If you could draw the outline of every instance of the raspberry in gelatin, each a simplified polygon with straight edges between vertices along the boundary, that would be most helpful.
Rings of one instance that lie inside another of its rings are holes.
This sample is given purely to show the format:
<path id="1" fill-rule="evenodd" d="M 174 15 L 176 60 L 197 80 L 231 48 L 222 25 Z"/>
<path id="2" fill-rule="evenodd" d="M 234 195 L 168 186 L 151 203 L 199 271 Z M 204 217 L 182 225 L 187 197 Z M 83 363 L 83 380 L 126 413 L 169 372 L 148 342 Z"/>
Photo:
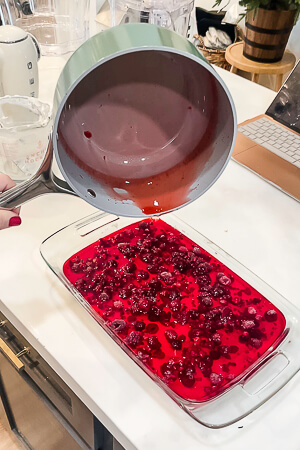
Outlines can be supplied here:
<path id="1" fill-rule="evenodd" d="M 159 377 L 179 396 L 189 401 L 200 402 L 213 398 L 228 388 L 279 341 L 285 326 L 285 318 L 273 304 L 214 257 L 178 231 L 160 219 L 147 219 L 131 225 L 99 240 L 70 258 L 64 265 L 64 274 L 112 331 L 118 340 L 123 342 L 149 370 Z"/>

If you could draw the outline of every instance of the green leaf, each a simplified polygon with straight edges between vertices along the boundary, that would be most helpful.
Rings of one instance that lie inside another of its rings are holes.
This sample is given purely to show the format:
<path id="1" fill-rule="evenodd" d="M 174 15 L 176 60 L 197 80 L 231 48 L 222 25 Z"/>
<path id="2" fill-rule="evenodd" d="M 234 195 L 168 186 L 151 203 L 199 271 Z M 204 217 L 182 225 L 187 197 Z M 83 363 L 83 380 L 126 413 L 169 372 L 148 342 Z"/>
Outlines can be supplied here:
<path id="1" fill-rule="evenodd" d="M 300 0 L 240 0 L 239 3 L 241 6 L 245 7 L 247 12 L 255 10 L 262 8 L 270 10 L 296 10 L 296 20 L 298 19 L 300 12 Z M 213 8 L 220 6 L 223 0 L 215 0 Z M 246 14 L 242 14 L 240 19 Z"/>

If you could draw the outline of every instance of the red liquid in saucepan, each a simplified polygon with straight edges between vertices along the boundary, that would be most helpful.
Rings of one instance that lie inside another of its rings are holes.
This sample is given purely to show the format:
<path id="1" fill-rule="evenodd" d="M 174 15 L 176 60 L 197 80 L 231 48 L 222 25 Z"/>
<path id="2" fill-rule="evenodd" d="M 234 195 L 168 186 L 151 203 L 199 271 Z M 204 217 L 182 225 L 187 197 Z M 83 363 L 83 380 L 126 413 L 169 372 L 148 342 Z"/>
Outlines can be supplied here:
<path id="1" fill-rule="evenodd" d="M 77 253 L 64 264 L 64 274 L 96 311 L 147 367 L 167 384 L 175 393 L 188 400 L 203 401 L 212 398 L 220 393 L 273 345 L 285 329 L 285 318 L 275 306 L 224 265 L 175 229 L 159 219 L 149 219 L 131 225 L 100 240 Z"/>
<path id="2" fill-rule="evenodd" d="M 199 178 L 202 173 L 211 170 L 217 160 L 226 161 L 224 157 L 231 144 L 230 136 L 233 131 L 228 125 L 229 101 L 213 76 L 196 62 L 182 56 L 154 51 L 150 51 L 130 54 L 110 60 L 87 75 L 70 95 L 61 113 L 58 129 L 58 139 L 64 150 L 81 172 L 89 175 L 100 185 L 112 201 L 123 202 L 131 201 L 146 215 L 157 214 L 177 208 L 194 198 L 194 189 L 204 189 Z M 224 151 L 213 155 L 216 141 L 224 142 Z M 204 184 L 205 189 L 212 180 L 209 175 Z M 77 168 L 72 171 L 72 176 L 78 172 Z"/>

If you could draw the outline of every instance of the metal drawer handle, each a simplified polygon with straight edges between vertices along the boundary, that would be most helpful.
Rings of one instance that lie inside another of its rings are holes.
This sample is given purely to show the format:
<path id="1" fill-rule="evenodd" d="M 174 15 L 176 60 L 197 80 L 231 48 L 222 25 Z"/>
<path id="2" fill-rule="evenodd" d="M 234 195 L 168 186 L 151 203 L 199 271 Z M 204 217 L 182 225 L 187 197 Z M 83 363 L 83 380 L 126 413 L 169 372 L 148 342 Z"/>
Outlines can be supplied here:
<path id="1" fill-rule="evenodd" d="M 24 369 L 24 365 L 18 358 L 18 354 L 20 357 L 23 353 L 24 355 L 23 350 L 16 355 L 13 352 L 4 341 L 4 340 L 0 338 L 0 350 L 3 354 L 12 364 L 18 371 L 20 371 Z M 26 349 L 26 353 L 28 350 L 29 349 Z"/>
<path id="2" fill-rule="evenodd" d="M 24 355 L 29 353 L 29 349 L 28 347 L 24 347 L 21 351 L 16 354 L 15 356 L 18 358 Z"/>

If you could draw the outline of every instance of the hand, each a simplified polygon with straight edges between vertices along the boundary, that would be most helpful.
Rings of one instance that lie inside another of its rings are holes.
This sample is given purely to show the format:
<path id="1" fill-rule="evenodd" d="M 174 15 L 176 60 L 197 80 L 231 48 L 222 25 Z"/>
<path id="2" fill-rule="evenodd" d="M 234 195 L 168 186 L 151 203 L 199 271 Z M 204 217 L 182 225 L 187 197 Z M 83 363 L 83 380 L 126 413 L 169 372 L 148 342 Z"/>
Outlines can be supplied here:
<path id="1" fill-rule="evenodd" d="M 0 230 L 13 226 L 16 226 L 21 224 L 21 218 L 19 217 L 20 209 L 21 208 L 18 208 L 11 210 L 0 209 Z M 9 176 L 0 173 L 0 193 L 4 192 L 9 189 L 15 186 L 16 184 Z"/>

